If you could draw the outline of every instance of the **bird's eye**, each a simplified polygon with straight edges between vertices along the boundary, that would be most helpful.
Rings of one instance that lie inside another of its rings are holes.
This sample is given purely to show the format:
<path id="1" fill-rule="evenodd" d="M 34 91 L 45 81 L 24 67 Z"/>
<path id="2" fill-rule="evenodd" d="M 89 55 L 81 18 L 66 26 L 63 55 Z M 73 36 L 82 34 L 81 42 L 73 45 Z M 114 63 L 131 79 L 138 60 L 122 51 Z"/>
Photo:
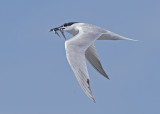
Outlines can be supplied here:
<path id="1" fill-rule="evenodd" d="M 65 27 L 68 25 L 66 24 L 62 25 Z"/>

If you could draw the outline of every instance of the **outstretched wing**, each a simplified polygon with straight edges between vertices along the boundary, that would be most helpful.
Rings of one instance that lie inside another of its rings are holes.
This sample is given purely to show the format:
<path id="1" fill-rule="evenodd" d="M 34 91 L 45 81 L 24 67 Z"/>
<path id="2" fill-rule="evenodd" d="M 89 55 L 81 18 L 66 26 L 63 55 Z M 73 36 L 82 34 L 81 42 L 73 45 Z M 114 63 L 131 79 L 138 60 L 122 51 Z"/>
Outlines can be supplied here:
<path id="1" fill-rule="evenodd" d="M 91 100 L 95 102 L 90 86 L 89 80 L 89 76 L 86 64 L 85 53 L 85 52 L 90 45 L 96 40 L 96 36 L 95 39 L 92 34 L 80 34 L 79 32 L 79 34 L 70 39 L 65 42 L 66 56 L 69 63 L 79 83 L 81 87 L 85 93 Z M 92 35 L 92 39 L 91 37 Z"/>
<path id="2" fill-rule="evenodd" d="M 99 58 L 95 47 L 96 46 L 92 45 L 86 50 L 85 55 L 87 59 L 94 68 L 101 74 L 105 77 L 109 79 L 108 75 L 106 74 L 102 66 Z"/>

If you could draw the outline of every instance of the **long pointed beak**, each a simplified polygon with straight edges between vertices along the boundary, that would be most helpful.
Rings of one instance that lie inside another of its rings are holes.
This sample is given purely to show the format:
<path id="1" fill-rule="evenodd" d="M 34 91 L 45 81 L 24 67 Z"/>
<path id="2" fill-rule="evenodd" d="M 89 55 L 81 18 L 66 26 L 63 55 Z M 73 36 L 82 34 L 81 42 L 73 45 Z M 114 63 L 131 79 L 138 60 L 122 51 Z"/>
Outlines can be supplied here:
<path id="1" fill-rule="evenodd" d="M 59 30 L 61 28 L 59 27 L 51 29 L 47 32 L 53 32 L 54 30 L 54 32 Z"/>
<path id="2" fill-rule="evenodd" d="M 48 30 L 48 32 L 53 32 L 53 29 L 49 29 L 51 30 Z"/>
<path id="3" fill-rule="evenodd" d="M 53 32 L 54 30 L 55 34 L 57 34 L 60 38 L 60 36 L 57 31 L 61 28 L 59 27 L 51 29 L 47 32 Z"/>

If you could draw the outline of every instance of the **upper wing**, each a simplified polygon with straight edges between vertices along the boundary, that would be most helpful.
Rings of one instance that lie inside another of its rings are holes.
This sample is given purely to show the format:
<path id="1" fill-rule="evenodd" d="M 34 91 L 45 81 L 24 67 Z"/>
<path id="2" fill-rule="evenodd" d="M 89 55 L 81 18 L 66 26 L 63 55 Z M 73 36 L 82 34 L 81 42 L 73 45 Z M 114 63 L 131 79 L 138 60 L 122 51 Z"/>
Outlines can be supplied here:
<path id="1" fill-rule="evenodd" d="M 106 74 L 102 66 L 99 58 L 95 47 L 96 46 L 92 45 L 86 50 L 85 55 L 87 59 L 94 68 L 101 74 L 105 77 L 109 79 L 108 75 Z"/>
<path id="2" fill-rule="evenodd" d="M 110 31 L 106 31 L 106 33 L 104 33 L 97 39 L 100 40 L 125 40 L 138 41 L 136 40 L 135 40 L 121 36 L 121 35 L 114 33 Z"/>
<path id="3" fill-rule="evenodd" d="M 80 34 L 79 32 L 79 34 L 70 39 L 65 42 L 66 56 L 69 63 L 79 83 L 82 88 L 87 96 L 93 101 L 95 102 L 94 97 L 93 97 L 91 89 L 90 90 L 89 76 L 86 64 L 85 53 L 86 50 L 92 43 L 96 38 L 93 38 L 92 36 L 92 40 L 89 34 Z"/>

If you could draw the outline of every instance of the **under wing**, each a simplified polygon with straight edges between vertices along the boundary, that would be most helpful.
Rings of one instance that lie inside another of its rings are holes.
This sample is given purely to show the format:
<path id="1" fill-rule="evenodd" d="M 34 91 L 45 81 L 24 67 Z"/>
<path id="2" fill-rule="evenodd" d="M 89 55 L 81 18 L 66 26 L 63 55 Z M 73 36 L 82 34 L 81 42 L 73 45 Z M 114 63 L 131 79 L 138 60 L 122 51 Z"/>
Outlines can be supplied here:
<path id="1" fill-rule="evenodd" d="M 80 52 L 76 50 L 67 50 L 66 53 L 67 59 L 72 69 L 72 70 L 74 73 L 81 87 L 85 93 L 91 100 L 95 101 L 93 96 L 92 93 L 91 88 L 90 90 L 89 75 L 87 69 L 86 63 L 85 56 L 83 52 Z"/>
<path id="2" fill-rule="evenodd" d="M 79 34 L 70 39 L 65 42 L 66 56 L 70 66 L 71 66 L 72 71 L 74 72 L 75 76 L 77 79 L 81 87 L 85 93 L 91 100 L 95 102 L 90 86 L 89 80 L 89 76 L 86 63 L 85 52 L 90 45 L 96 40 L 96 36 L 94 39 L 93 36 L 91 40 L 90 35 L 91 34 L 80 34 L 79 32 Z"/>
<path id="3" fill-rule="evenodd" d="M 95 69 L 96 70 L 101 74 L 108 79 L 109 79 L 108 75 L 106 74 L 102 66 L 99 58 L 95 47 L 96 46 L 92 45 L 86 50 L 85 55 L 86 57 L 89 62 Z"/>

